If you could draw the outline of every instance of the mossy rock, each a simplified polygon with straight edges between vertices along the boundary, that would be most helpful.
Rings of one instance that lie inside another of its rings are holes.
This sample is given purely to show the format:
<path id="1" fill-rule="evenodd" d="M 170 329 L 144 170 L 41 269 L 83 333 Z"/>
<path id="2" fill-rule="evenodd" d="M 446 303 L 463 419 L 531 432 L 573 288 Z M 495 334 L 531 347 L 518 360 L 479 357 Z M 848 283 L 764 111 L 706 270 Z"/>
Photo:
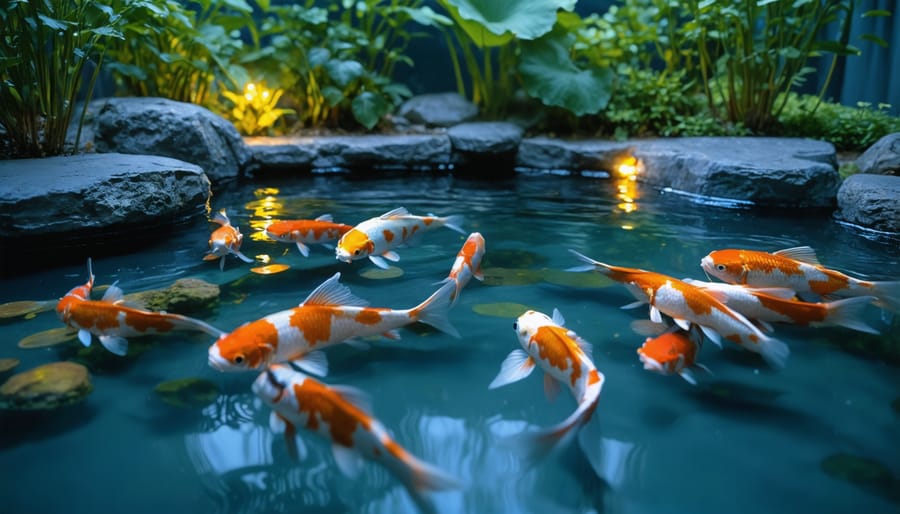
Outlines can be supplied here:
<path id="1" fill-rule="evenodd" d="M 821 469 L 829 476 L 852 483 L 858 486 L 885 497 L 895 502 L 900 502 L 900 483 L 886 466 L 880 462 L 870 458 L 843 453 L 839 453 L 826 457 L 821 464 Z"/>
<path id="2" fill-rule="evenodd" d="M 213 402 L 219 396 L 220 391 L 217 385 L 209 380 L 197 378 L 186 378 L 161 383 L 154 388 L 155 392 L 160 395 L 163 401 L 170 405 L 181 408 L 203 407 Z"/>
<path id="3" fill-rule="evenodd" d="M 86 397 L 93 389 L 88 370 L 85 366 L 72 362 L 56 362 L 37 367 L 10 377 L 0 388 L 0 407 L 8 409 L 28 410 L 43 409 L 52 409 L 79 401 Z"/>
<path id="4" fill-rule="evenodd" d="M 195 278 L 181 278 L 167 288 L 163 289 L 145 291 L 129 294 L 125 297 L 127 301 L 137 303 L 152 311 L 163 311 L 188 315 L 210 311 L 216 307 L 219 301 L 220 289 L 217 285 Z"/>

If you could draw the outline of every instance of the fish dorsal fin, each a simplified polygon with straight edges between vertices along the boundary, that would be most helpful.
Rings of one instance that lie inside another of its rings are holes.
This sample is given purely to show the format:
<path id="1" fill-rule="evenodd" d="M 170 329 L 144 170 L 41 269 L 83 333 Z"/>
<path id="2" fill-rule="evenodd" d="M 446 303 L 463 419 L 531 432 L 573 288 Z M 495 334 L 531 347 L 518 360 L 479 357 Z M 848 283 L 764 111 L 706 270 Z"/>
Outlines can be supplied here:
<path id="1" fill-rule="evenodd" d="M 579 336 L 573 331 L 569 330 L 567 334 L 586 355 L 591 359 L 593 358 L 592 355 L 593 348 L 592 344 Z"/>
<path id="2" fill-rule="evenodd" d="M 329 387 L 346 401 L 362 411 L 368 416 L 372 417 L 372 405 L 371 398 L 367 393 L 360 389 L 345 385 L 334 385 Z"/>
<path id="3" fill-rule="evenodd" d="M 102 302 L 111 303 L 116 303 L 123 300 L 124 296 L 122 289 L 117 286 L 118 281 L 116 281 L 106 290 L 101 300 Z"/>
<path id="4" fill-rule="evenodd" d="M 358 477 L 362 469 L 362 459 L 359 454 L 349 448 L 340 445 L 335 442 L 332 446 L 333 456 L 338 467 L 345 476 L 352 479 Z"/>
<path id="5" fill-rule="evenodd" d="M 408 210 L 404 207 L 398 207 L 381 215 L 380 218 L 383 219 L 387 219 L 396 216 L 402 216 L 409 215 Z"/>
<path id="6" fill-rule="evenodd" d="M 121 356 L 126 356 L 128 348 L 128 340 L 119 336 L 112 336 L 100 335 L 98 338 L 103 346 L 112 353 Z"/>
<path id="7" fill-rule="evenodd" d="M 552 322 L 562 327 L 566 323 L 565 319 L 558 309 L 554 308 L 552 315 Z"/>
<path id="8" fill-rule="evenodd" d="M 322 215 L 314 219 L 316 221 L 333 222 L 333 218 L 331 214 L 322 214 Z"/>
<path id="9" fill-rule="evenodd" d="M 85 329 L 80 329 L 78 332 L 78 339 L 85 347 L 89 347 L 91 343 L 92 337 L 91 332 Z"/>
<path id="10" fill-rule="evenodd" d="M 788 258 L 812 265 L 820 265 L 820 263 L 814 249 L 808 246 L 801 246 L 780 250 L 772 253 L 775 255 Z"/>
<path id="11" fill-rule="evenodd" d="M 494 389 L 517 381 L 526 378 L 535 369 L 535 361 L 524 350 L 516 349 L 511 352 L 504 360 L 501 365 L 501 370 L 490 384 L 488 389 Z"/>
<path id="12" fill-rule="evenodd" d="M 340 306 L 351 306 L 364 307 L 368 305 L 368 302 L 354 295 L 349 288 L 339 282 L 341 274 L 338 272 L 331 277 L 316 288 L 300 305 Z"/>

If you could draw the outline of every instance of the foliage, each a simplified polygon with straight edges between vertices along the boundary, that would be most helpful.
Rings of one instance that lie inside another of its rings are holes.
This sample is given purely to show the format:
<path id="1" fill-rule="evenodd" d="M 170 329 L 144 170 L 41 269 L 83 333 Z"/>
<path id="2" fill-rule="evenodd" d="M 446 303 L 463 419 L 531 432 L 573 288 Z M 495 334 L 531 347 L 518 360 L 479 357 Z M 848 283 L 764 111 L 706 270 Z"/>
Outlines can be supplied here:
<path id="1" fill-rule="evenodd" d="M 118 29 L 119 17 L 111 8 L 84 0 L 12 0 L 0 8 L 0 105 L 0 122 L 10 143 L 9 153 L 16 157 L 32 157 L 62 154 L 65 150 L 66 133 L 76 108 L 76 102 L 85 74 L 89 77 L 84 105 L 90 99 L 106 46 L 113 39 L 123 37 Z M 85 112 L 82 108 L 74 143 L 77 150 Z"/>
<path id="2" fill-rule="evenodd" d="M 230 117 L 234 122 L 235 126 L 241 134 L 252 136 L 259 135 L 274 125 L 282 115 L 295 113 L 292 109 L 277 108 L 277 104 L 284 91 L 280 89 L 272 90 L 266 88 L 264 83 L 256 84 L 249 81 L 244 88 L 243 93 L 239 94 L 223 90 L 222 95 L 233 104 L 233 108 L 229 111 Z"/>
<path id="3" fill-rule="evenodd" d="M 126 22 L 122 29 L 125 37 L 120 43 L 110 48 L 111 70 L 120 94 L 136 96 L 158 96 L 215 108 L 219 91 L 229 89 L 237 91 L 246 80 L 247 74 L 236 62 L 239 55 L 245 51 L 245 44 L 241 38 L 241 30 L 256 38 L 256 31 L 252 17 L 252 7 L 243 0 L 200 0 L 192 3 L 194 9 L 188 9 L 176 0 L 115 0 L 111 3 L 117 11 L 127 9 Z"/>
<path id="4" fill-rule="evenodd" d="M 781 124 L 780 133 L 787 136 L 806 137 L 829 141 L 840 151 L 863 151 L 887 134 L 900 132 L 900 117 L 893 116 L 888 113 L 890 106 L 885 104 L 874 106 L 865 102 L 860 102 L 854 107 L 828 102 L 820 102 L 817 96 L 790 94 L 784 100 L 785 105 L 779 120 Z"/>
<path id="5" fill-rule="evenodd" d="M 398 64 L 413 65 L 405 51 L 411 40 L 421 35 L 407 30 L 406 25 L 411 22 L 426 25 L 450 21 L 435 14 L 430 8 L 421 6 L 421 0 L 359 0 L 344 0 L 338 5 L 332 5 L 330 11 L 307 2 L 305 6 L 299 5 L 269 6 L 261 2 L 265 18 L 261 25 L 260 36 L 263 43 L 255 51 L 243 56 L 240 61 L 271 82 L 282 86 L 295 105 L 301 123 L 310 126 L 348 126 L 357 122 L 370 130 L 403 99 L 412 95 L 406 87 L 393 81 L 391 77 Z"/>

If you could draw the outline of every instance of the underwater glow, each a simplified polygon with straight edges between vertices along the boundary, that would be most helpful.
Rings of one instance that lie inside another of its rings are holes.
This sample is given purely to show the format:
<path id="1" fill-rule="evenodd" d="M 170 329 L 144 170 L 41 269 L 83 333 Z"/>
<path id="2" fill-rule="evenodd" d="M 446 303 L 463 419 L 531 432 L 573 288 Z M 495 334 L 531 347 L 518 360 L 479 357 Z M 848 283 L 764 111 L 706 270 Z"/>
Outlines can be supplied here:
<path id="1" fill-rule="evenodd" d="M 251 217 L 249 224 L 253 232 L 250 236 L 252 240 L 259 241 L 272 241 L 265 233 L 266 228 L 275 220 L 273 218 L 280 216 L 284 207 L 275 195 L 279 193 L 278 188 L 260 188 L 254 191 L 254 196 L 258 199 L 245 204 L 245 208 L 251 212 Z"/>

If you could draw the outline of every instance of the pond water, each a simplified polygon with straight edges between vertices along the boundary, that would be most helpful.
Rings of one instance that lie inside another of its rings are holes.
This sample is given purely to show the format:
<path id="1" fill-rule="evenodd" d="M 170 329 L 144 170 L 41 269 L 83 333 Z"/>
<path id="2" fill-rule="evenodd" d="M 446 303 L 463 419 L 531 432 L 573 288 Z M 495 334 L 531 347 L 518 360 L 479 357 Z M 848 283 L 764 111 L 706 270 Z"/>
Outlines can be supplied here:
<path id="1" fill-rule="evenodd" d="M 254 237 L 268 219 L 311 218 L 327 213 L 350 225 L 402 205 L 417 214 L 465 214 L 464 230 L 481 232 L 486 239 L 485 282 L 471 281 L 449 315 L 460 340 L 420 325 L 402 329 L 401 341 L 372 340 L 368 350 L 342 345 L 327 349 L 331 370 L 324 383 L 356 386 L 372 396 L 374 414 L 407 450 L 464 481 L 464 489 L 432 494 L 439 512 L 563 512 L 688 513 L 897 512 L 900 483 L 898 336 L 874 306 L 865 320 L 886 335 L 869 336 L 841 328 L 814 329 L 779 325 L 775 333 L 793 352 L 783 370 L 771 370 L 756 354 L 706 343 L 698 358 L 713 374 L 698 373 L 699 385 L 642 370 L 636 351 L 645 338 L 631 331 L 630 322 L 647 317 L 647 309 L 621 310 L 632 299 L 622 286 L 591 275 L 563 271 L 580 263 L 568 252 L 570 248 L 607 263 L 705 280 L 699 260 L 713 249 L 733 247 L 771 251 L 801 245 L 813 246 L 824 264 L 872 280 L 900 279 L 898 239 L 866 236 L 819 213 L 769 212 L 699 205 L 684 198 L 608 178 L 527 174 L 496 182 L 427 175 L 398 175 L 373 180 L 337 174 L 238 185 L 214 195 L 212 209 L 224 209 L 245 235 L 243 250 L 250 257 L 291 266 L 286 272 L 266 276 L 250 273 L 251 266 L 230 257 L 221 273 L 216 262 L 201 261 L 212 226 L 202 219 L 131 255 L 93 258 L 98 285 L 116 282 L 127 292 L 166 287 L 179 278 L 196 277 L 222 286 L 220 306 L 201 318 L 224 331 L 300 303 L 312 289 L 339 270 L 352 291 L 375 306 L 408 308 L 422 301 L 446 275 L 465 237 L 446 228 L 426 234 L 421 245 L 399 250 L 402 276 L 380 277 L 370 262 L 339 263 L 331 250 L 316 245 L 306 259 L 294 247 Z M 4 512 L 211 512 L 416 512 L 401 484 L 377 464 L 367 463 L 355 481 L 341 475 L 326 440 L 301 430 L 309 453 L 300 463 L 291 460 L 283 438 L 268 427 L 269 410 L 249 389 L 258 372 L 221 374 L 206 364 L 210 336 L 181 332 L 132 340 L 132 352 L 125 358 L 109 354 L 95 341 L 87 355 L 76 340 L 49 348 L 19 349 L 15 343 L 30 334 L 62 326 L 52 311 L 27 319 L 5 320 L 0 326 L 5 356 L 21 359 L 20 371 L 54 360 L 79 359 L 90 367 L 95 388 L 85 401 L 50 412 L 0 412 L 0 463 Z M 511 322 L 528 307 L 550 314 L 558 307 L 570 328 L 594 345 L 593 361 L 606 378 L 598 410 L 583 436 L 604 450 L 598 473 L 575 444 L 529 467 L 502 439 L 526 427 L 548 427 L 562 421 L 576 406 L 567 390 L 552 402 L 545 398 L 541 370 L 523 380 L 489 392 L 488 387 L 509 352 L 519 346 Z M 0 302 L 59 297 L 87 279 L 83 263 L 11 277 L 0 282 Z M 220 393 L 210 404 L 170 405 L 154 389 L 159 383 L 193 377 L 210 380 Z"/>

